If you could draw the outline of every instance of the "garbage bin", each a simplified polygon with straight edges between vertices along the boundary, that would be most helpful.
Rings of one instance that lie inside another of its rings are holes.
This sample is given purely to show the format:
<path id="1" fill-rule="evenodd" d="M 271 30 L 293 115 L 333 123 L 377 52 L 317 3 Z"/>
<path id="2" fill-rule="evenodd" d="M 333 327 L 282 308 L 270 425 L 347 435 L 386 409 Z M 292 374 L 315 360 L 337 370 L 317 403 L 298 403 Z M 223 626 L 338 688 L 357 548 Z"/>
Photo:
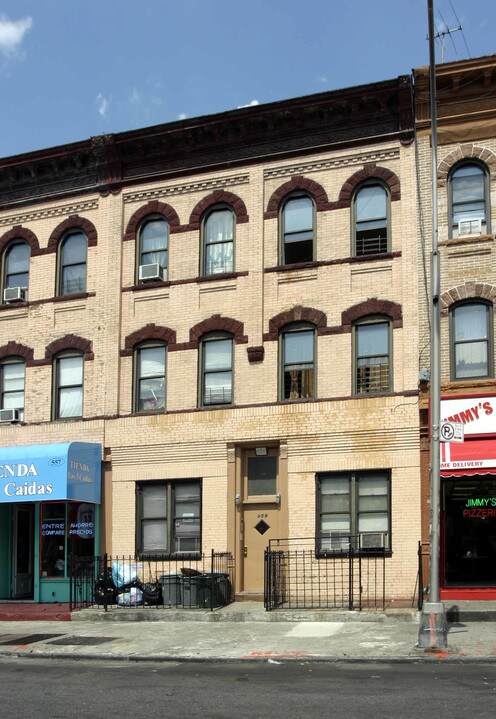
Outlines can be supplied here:
<path id="1" fill-rule="evenodd" d="M 198 606 L 201 608 L 206 608 L 210 609 L 227 605 L 230 601 L 231 586 L 229 580 L 228 574 L 222 573 L 207 573 L 201 577 L 198 590 Z"/>
<path id="2" fill-rule="evenodd" d="M 181 588 L 181 577 L 176 574 L 164 574 L 159 577 L 158 581 L 162 588 L 163 604 L 166 605 L 179 605 L 182 603 Z"/>
<path id="3" fill-rule="evenodd" d="M 199 589 L 203 581 L 203 575 L 184 575 L 180 576 L 182 588 L 182 606 L 186 608 L 196 608 L 200 605 L 198 603 Z"/>

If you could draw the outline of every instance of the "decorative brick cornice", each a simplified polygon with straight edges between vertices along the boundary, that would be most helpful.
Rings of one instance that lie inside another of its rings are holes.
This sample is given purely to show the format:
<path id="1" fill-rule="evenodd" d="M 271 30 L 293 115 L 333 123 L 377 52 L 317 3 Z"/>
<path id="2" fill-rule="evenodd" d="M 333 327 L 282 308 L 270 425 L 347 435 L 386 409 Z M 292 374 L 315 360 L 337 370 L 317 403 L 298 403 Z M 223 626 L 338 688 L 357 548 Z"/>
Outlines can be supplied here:
<path id="1" fill-rule="evenodd" d="M 262 345 L 260 346 L 253 346 L 247 348 L 247 352 L 249 363 L 253 363 L 262 362 L 264 359 L 264 346 Z"/>
<path id="2" fill-rule="evenodd" d="M 0 361 L 9 357 L 20 357 L 24 359 L 27 366 L 33 365 L 33 349 L 19 343 L 10 340 L 7 344 L 0 347 Z"/>
<path id="3" fill-rule="evenodd" d="M 496 297 L 496 286 L 488 283 L 472 281 L 465 281 L 465 282 L 442 293 L 440 298 L 441 302 L 441 314 L 447 317 L 450 307 L 460 302 L 472 299 L 479 299 L 487 301 L 489 303 L 494 304 Z"/>
<path id="4" fill-rule="evenodd" d="M 438 164 L 438 186 L 442 187 L 446 185 L 447 178 L 449 173 L 456 164 L 464 160 L 477 160 L 484 164 L 490 169 L 491 179 L 496 182 L 496 154 L 487 148 L 470 143 L 460 145 L 454 150 L 445 156 Z"/>
<path id="5" fill-rule="evenodd" d="M 344 184 L 341 189 L 337 205 L 340 207 L 350 207 L 353 195 L 357 187 L 363 182 L 375 179 L 382 181 L 389 188 L 391 201 L 401 200 L 400 181 L 396 174 L 387 168 L 377 166 L 374 162 L 366 165 L 360 170 L 354 173 Z"/>
<path id="6" fill-rule="evenodd" d="M 180 228 L 180 223 L 179 218 L 176 212 L 170 205 L 154 200 L 149 202 L 134 212 L 127 225 L 125 233 L 123 237 L 123 241 L 134 240 L 136 237 L 138 228 L 142 220 L 148 216 L 153 215 L 162 215 L 168 221 L 170 233 L 178 232 Z"/>
<path id="7" fill-rule="evenodd" d="M 48 253 L 57 251 L 58 245 L 60 241 L 69 230 L 74 230 L 78 229 L 85 233 L 88 241 L 88 247 L 92 247 L 97 245 L 97 231 L 93 224 L 88 220 L 77 215 L 72 215 L 59 224 L 53 231 L 50 236 L 46 250 L 44 252 Z"/>
<path id="8" fill-rule="evenodd" d="M 287 195 L 293 192 L 300 191 L 307 193 L 313 197 L 317 211 L 322 211 L 330 208 L 327 195 L 323 187 L 315 181 L 300 175 L 293 177 L 274 191 L 268 202 L 266 211 L 264 215 L 264 219 L 272 219 L 278 216 L 279 208 Z"/>
<path id="9" fill-rule="evenodd" d="M 185 231 L 193 231 L 199 229 L 202 217 L 208 209 L 217 204 L 226 204 L 231 206 L 236 217 L 236 224 L 247 223 L 249 219 L 247 212 L 246 207 L 242 199 L 233 193 L 222 189 L 216 190 L 199 202 L 192 211 L 188 225 L 181 228 Z"/>
<path id="10" fill-rule="evenodd" d="M 54 341 L 47 346 L 45 352 L 45 361 L 50 363 L 53 359 L 53 357 L 61 352 L 68 350 L 75 350 L 81 352 L 84 356 L 85 361 L 95 359 L 92 350 L 92 342 L 84 338 L 71 334 L 69 334 Z"/>
<path id="11" fill-rule="evenodd" d="M 206 334 L 212 332 L 225 332 L 233 335 L 236 344 L 244 344 L 248 342 L 248 338 L 244 333 L 244 327 L 243 323 L 231 318 L 223 317 L 220 315 L 213 315 L 213 316 L 197 324 L 190 329 L 190 340 L 188 348 L 192 349 L 198 347 L 199 340 Z"/>
<path id="12" fill-rule="evenodd" d="M 403 326 L 402 307 L 397 303 L 387 300 L 380 300 L 376 298 L 370 298 L 367 300 L 357 304 L 342 312 L 342 332 L 351 332 L 353 323 L 367 316 L 374 315 L 380 315 L 390 317 L 393 323 L 393 328 L 400 328 Z"/>
<path id="13" fill-rule="evenodd" d="M 30 230 L 19 225 L 15 225 L 12 229 L 5 233 L 0 238 L 0 253 L 2 253 L 7 245 L 12 241 L 18 239 L 22 239 L 27 242 L 30 247 L 32 257 L 39 253 L 39 243 L 35 234 Z"/>
<path id="14" fill-rule="evenodd" d="M 297 322 L 305 322 L 315 326 L 318 334 L 324 334 L 327 327 L 327 316 L 321 311 L 311 307 L 305 307 L 298 305 L 273 317 L 269 321 L 269 332 L 264 334 L 263 341 L 273 341 L 277 340 L 281 329 L 290 324 Z"/>
<path id="15" fill-rule="evenodd" d="M 155 325 L 154 323 L 150 323 L 145 326 L 127 335 L 125 339 L 125 348 L 120 352 L 121 356 L 128 356 L 132 355 L 134 348 L 138 345 L 144 342 L 154 340 L 163 342 L 169 346 L 176 344 L 176 332 L 169 328 Z"/>

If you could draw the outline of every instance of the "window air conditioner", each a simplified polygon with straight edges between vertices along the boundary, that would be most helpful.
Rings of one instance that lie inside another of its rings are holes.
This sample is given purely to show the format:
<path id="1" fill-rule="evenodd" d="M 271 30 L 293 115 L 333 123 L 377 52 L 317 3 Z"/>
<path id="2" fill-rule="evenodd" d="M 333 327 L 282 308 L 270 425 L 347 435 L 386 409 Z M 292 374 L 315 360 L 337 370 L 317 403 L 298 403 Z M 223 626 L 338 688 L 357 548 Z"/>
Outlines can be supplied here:
<path id="1" fill-rule="evenodd" d="M 0 412 L 0 422 L 5 423 L 19 422 L 19 409 L 2 409 Z"/>
<path id="2" fill-rule="evenodd" d="M 377 532 L 373 533 L 366 533 L 360 534 L 360 549 L 385 549 L 385 533 Z"/>
<path id="3" fill-rule="evenodd" d="M 5 303 L 12 303 L 26 300 L 26 288 L 20 287 L 11 287 L 4 289 L 4 296 L 3 298 Z"/>
<path id="4" fill-rule="evenodd" d="M 151 280 L 162 280 L 166 279 L 166 270 L 157 263 L 153 263 L 139 266 L 139 281 L 141 282 Z"/>
<path id="5" fill-rule="evenodd" d="M 480 235 L 482 231 L 482 219 L 473 219 L 471 220 L 464 220 L 459 222 L 458 233 L 459 237 L 473 236 Z"/>

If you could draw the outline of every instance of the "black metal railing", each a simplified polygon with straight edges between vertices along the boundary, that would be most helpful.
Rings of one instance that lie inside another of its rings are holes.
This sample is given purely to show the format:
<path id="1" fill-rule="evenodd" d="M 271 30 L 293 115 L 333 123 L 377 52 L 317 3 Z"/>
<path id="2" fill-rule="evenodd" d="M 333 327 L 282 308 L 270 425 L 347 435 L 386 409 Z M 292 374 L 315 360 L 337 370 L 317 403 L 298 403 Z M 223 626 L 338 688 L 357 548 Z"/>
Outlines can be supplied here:
<path id="1" fill-rule="evenodd" d="M 360 537 L 342 535 L 336 549 L 321 549 L 318 538 L 272 539 L 265 553 L 264 598 L 265 608 L 269 611 L 280 608 L 291 609 L 340 608 L 348 610 L 360 610 L 365 608 L 384 609 L 386 602 L 385 592 L 386 582 L 386 542 L 382 546 L 364 547 Z"/>
<path id="2" fill-rule="evenodd" d="M 235 600 L 233 591 L 235 566 L 232 553 L 211 551 L 211 552 L 167 559 L 155 558 L 144 558 L 131 555 L 106 555 L 80 559 L 71 566 L 70 597 L 71 611 L 93 606 L 101 607 L 106 611 L 117 608 L 196 609 L 214 609 L 228 604 Z"/>

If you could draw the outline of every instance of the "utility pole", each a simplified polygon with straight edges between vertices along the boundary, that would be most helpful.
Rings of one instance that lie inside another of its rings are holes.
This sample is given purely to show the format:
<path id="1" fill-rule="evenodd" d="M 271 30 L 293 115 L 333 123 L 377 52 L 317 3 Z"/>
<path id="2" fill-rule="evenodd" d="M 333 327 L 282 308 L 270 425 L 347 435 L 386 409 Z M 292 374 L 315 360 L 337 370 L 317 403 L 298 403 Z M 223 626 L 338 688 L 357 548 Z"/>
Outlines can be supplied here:
<path id="1" fill-rule="evenodd" d="M 419 647 L 433 649 L 447 649 L 447 624 L 444 603 L 440 601 L 439 579 L 440 491 L 440 305 L 440 259 L 438 245 L 437 151 L 437 122 L 434 21 L 433 0 L 428 0 L 428 28 L 429 34 L 431 131 L 432 169 L 431 182 L 432 188 L 432 241 L 431 264 L 431 352 L 430 365 L 431 369 L 430 396 L 430 556 L 429 579 L 429 601 L 423 604 L 419 632 Z"/>

